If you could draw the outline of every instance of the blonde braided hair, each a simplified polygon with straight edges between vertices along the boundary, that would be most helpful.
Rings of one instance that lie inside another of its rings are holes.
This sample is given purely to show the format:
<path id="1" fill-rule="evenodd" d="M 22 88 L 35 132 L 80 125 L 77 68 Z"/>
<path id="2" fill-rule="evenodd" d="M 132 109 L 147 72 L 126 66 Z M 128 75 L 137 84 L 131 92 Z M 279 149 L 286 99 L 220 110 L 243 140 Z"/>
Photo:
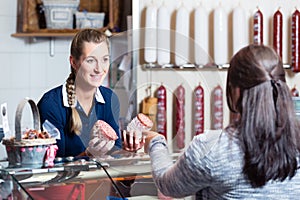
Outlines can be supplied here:
<path id="1" fill-rule="evenodd" d="M 75 107 L 76 107 L 76 101 L 77 103 L 75 88 L 75 78 L 76 76 L 75 71 L 72 67 L 71 72 L 66 82 L 66 90 L 68 99 L 68 103 L 70 106 L 72 110 L 72 116 L 70 122 L 70 131 L 73 132 L 78 135 L 80 134 L 82 127 L 82 125 L 80 117 L 78 112 Z"/>

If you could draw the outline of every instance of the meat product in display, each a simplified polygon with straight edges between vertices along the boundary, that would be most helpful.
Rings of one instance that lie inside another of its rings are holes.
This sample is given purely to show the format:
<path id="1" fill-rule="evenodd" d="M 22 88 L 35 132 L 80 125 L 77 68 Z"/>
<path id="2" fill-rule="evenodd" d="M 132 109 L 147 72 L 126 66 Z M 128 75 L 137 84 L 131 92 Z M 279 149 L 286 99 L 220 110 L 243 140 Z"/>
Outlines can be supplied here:
<path id="1" fill-rule="evenodd" d="M 189 28 L 189 13 L 187 9 L 183 6 L 177 10 L 176 15 L 176 21 L 175 48 L 175 63 L 176 65 L 181 67 L 185 64 L 188 63 L 189 57 Z"/>
<path id="2" fill-rule="evenodd" d="M 240 49 L 248 44 L 247 36 L 246 32 L 247 28 L 247 24 L 246 13 L 244 9 L 240 6 L 238 6 L 233 10 L 232 23 L 233 44 L 233 54 L 237 53 Z"/>
<path id="3" fill-rule="evenodd" d="M 200 66 L 203 65 L 203 66 L 209 63 L 210 62 L 209 53 L 209 37 L 208 14 L 206 10 L 203 6 L 200 6 L 195 9 L 194 22 L 194 29 L 195 43 L 195 47 L 194 56 L 196 65 Z"/>
<path id="4" fill-rule="evenodd" d="M 300 72 L 300 14 L 299 10 L 296 10 L 292 15 L 292 24 L 291 22 L 292 31 L 291 35 L 292 41 L 292 54 L 291 61 L 292 59 L 291 67 L 293 72 Z"/>
<path id="5" fill-rule="evenodd" d="M 218 86 L 214 88 L 212 96 L 213 97 L 212 100 L 213 101 L 212 104 L 213 109 L 212 116 L 213 120 L 212 121 L 213 124 L 212 125 L 213 127 L 211 128 L 216 130 L 218 129 L 222 129 L 223 127 L 223 93 L 222 89 L 220 85 L 218 85 Z"/>
<path id="6" fill-rule="evenodd" d="M 158 22 L 157 23 L 158 28 L 157 37 L 157 63 L 160 65 L 165 66 L 165 65 L 170 63 L 170 40 L 171 42 L 170 27 L 171 23 L 170 22 L 170 14 L 167 7 L 164 5 L 163 5 L 158 9 L 157 18 Z"/>
<path id="7" fill-rule="evenodd" d="M 228 17 L 224 9 L 220 6 L 214 10 L 213 14 L 214 22 L 213 26 L 214 30 L 213 37 L 214 41 L 214 45 L 213 49 L 214 53 L 214 60 L 215 64 L 220 65 L 226 64 L 228 61 L 228 21 L 227 19 Z"/>
<path id="8" fill-rule="evenodd" d="M 259 9 L 255 12 L 254 17 L 254 44 L 259 44 L 259 45 L 263 44 L 263 15 L 262 13 Z"/>
<path id="9" fill-rule="evenodd" d="M 199 86 L 196 87 L 194 91 L 195 96 L 194 107 L 194 125 L 195 135 L 196 135 L 200 134 L 204 132 L 204 91 L 200 84 Z"/>
<path id="10" fill-rule="evenodd" d="M 185 90 L 183 86 L 181 85 L 176 89 L 175 93 L 176 99 L 176 131 L 177 145 L 178 149 L 181 149 L 185 147 L 185 113 L 184 109 L 185 105 Z"/>
<path id="11" fill-rule="evenodd" d="M 165 136 L 166 139 L 167 137 L 167 112 L 166 114 L 167 108 L 167 99 L 166 88 L 162 85 L 158 88 L 157 92 L 157 96 L 158 102 L 157 107 L 157 132 Z"/>
<path id="12" fill-rule="evenodd" d="M 279 11 L 281 10 L 277 10 L 274 15 L 273 18 L 273 45 L 274 49 L 280 57 L 281 59 L 282 57 L 282 39 L 283 17 L 281 12 Z"/>
<path id="13" fill-rule="evenodd" d="M 146 18 L 145 29 L 146 27 L 145 34 L 145 47 L 144 58 L 147 63 L 152 63 L 156 62 L 157 58 L 157 43 L 156 45 L 157 39 L 157 8 L 153 5 L 149 5 L 146 9 Z"/>

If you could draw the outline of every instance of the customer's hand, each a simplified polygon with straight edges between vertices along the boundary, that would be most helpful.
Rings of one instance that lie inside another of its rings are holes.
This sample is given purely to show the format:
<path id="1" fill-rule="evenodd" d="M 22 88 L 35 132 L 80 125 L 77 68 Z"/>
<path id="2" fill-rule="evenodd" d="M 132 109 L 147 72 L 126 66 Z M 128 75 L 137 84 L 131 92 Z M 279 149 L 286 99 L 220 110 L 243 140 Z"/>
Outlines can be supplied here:
<path id="1" fill-rule="evenodd" d="M 137 131 L 128 131 L 124 130 L 123 133 L 123 148 L 128 151 L 133 152 L 134 152 L 140 149 L 144 146 L 145 141 L 145 137 L 140 133 Z"/>
<path id="2" fill-rule="evenodd" d="M 115 141 L 113 140 L 102 140 L 98 137 L 93 137 L 89 142 L 89 146 L 87 148 L 87 154 L 96 157 L 100 157 L 104 155 L 110 150 L 112 149 L 115 143 Z"/>
<path id="3" fill-rule="evenodd" d="M 145 137 L 144 152 L 147 153 L 148 153 L 149 148 L 149 144 L 152 139 L 157 136 L 160 135 L 158 132 L 150 131 L 143 131 L 142 135 Z"/>

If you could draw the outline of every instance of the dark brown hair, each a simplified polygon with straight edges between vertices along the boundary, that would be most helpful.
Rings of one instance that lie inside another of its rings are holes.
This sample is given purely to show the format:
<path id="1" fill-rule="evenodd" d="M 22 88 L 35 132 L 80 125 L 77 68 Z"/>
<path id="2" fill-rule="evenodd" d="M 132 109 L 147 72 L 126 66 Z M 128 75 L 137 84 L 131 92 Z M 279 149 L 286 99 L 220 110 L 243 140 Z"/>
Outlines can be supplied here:
<path id="1" fill-rule="evenodd" d="M 250 45 L 240 50 L 231 60 L 228 71 L 226 91 L 227 97 L 227 102 L 230 110 L 240 115 L 239 119 L 226 128 L 229 133 L 236 131 L 244 154 L 244 161 L 243 172 L 253 187 L 260 187 L 265 185 L 267 181 L 272 180 L 284 181 L 287 177 L 291 178 L 295 175 L 297 168 L 297 158 L 300 147 L 299 141 L 299 123 L 295 116 L 293 104 L 290 91 L 285 81 L 285 72 L 281 61 L 279 57 L 273 49 L 262 45 Z M 240 91 L 240 95 L 236 98 L 234 91 L 238 87 Z"/>
<path id="2" fill-rule="evenodd" d="M 108 39 L 104 33 L 96 29 L 82 29 L 75 35 L 72 41 L 70 51 L 71 55 L 78 61 L 83 52 L 84 44 L 86 42 L 90 43 L 88 42 L 99 43 L 106 42 L 109 49 L 109 43 Z M 68 102 L 69 104 L 72 109 L 72 114 L 70 126 L 70 131 L 75 133 L 79 135 L 82 127 L 82 124 L 78 113 L 75 107 L 76 105 L 75 83 L 76 73 L 75 69 L 71 66 L 71 72 L 67 80 L 66 88 L 68 96 Z"/>

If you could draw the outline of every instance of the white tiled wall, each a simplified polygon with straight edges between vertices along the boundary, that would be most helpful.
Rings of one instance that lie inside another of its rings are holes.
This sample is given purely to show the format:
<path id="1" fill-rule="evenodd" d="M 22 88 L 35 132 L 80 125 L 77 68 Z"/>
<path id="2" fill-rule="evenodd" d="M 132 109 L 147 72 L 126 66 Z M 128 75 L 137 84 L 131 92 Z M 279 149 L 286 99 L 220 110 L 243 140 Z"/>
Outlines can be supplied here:
<path id="1" fill-rule="evenodd" d="M 8 115 L 11 132 L 14 133 L 14 120 L 16 108 L 20 100 L 25 97 L 29 97 L 37 102 L 43 93 L 47 90 L 55 86 L 63 83 L 68 76 L 70 69 L 68 60 L 69 54 L 69 49 L 71 38 L 54 38 L 54 56 L 50 56 L 50 39 L 46 38 L 36 38 L 36 40 L 27 38 L 19 38 L 11 37 L 11 34 L 16 32 L 16 16 L 17 0 L 0 0 L 0 62 L 0 104 L 7 102 L 8 108 Z M 32 117 L 28 106 L 24 108 L 22 119 L 22 125 L 28 127 L 32 126 Z M 0 159 L 6 156 L 5 150 L 1 144 L 0 147 Z"/>

